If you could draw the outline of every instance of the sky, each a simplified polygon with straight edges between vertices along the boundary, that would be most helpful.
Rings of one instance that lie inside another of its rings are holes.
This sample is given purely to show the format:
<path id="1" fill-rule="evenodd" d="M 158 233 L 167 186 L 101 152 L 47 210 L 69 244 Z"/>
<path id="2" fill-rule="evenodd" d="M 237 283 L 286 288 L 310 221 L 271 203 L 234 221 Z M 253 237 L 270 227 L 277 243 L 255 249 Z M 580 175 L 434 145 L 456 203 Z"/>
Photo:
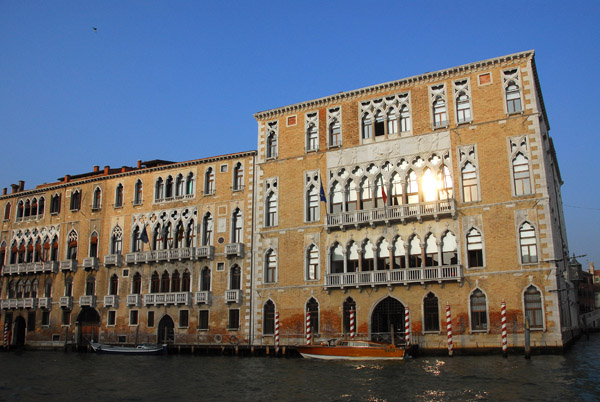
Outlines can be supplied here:
<path id="1" fill-rule="evenodd" d="M 181 161 L 257 149 L 257 126 L 253 113 L 354 89 L 527 50 L 534 49 L 542 91 L 564 183 L 562 192 L 570 252 L 586 267 L 590 261 L 600 264 L 600 204 L 599 162 L 600 133 L 593 127 L 598 116 L 600 15 L 600 1 L 411 1 L 317 1 L 289 2 L 85 0 L 70 1 L 0 0 L 0 189 L 24 179 L 26 189 L 70 175 L 92 171 L 93 166 L 135 166 L 137 160 L 159 159 Z"/>

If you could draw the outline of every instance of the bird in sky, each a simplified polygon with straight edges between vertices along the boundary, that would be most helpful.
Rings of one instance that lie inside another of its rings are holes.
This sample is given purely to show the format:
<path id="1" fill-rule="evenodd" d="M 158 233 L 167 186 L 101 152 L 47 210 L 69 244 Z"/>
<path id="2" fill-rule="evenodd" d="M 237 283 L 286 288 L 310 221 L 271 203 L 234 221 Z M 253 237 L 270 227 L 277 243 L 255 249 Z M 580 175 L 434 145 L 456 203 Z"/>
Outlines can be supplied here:
<path id="1" fill-rule="evenodd" d="M 97 31 L 97 27 L 92 27 L 92 28 L 96 33 Z"/>

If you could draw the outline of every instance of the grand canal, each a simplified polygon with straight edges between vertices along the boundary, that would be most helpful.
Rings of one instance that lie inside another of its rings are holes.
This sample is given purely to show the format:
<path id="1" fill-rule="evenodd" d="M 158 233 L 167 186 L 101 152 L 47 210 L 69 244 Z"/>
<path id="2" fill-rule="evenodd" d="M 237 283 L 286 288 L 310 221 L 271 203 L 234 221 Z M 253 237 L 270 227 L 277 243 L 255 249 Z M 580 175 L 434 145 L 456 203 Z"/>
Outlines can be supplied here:
<path id="1" fill-rule="evenodd" d="M 522 355 L 513 355 L 504 360 L 500 355 L 471 357 L 425 357 L 398 362 L 372 363 L 326 362 L 309 360 L 260 357 L 216 357 L 183 355 L 165 356 L 114 356 L 57 352 L 13 352 L 0 354 L 0 401 L 184 401 L 196 400 L 213 401 L 478 401 L 600 401 L 600 334 L 595 334 L 588 340 L 582 338 L 564 355 L 533 356 L 531 360 L 525 360 Z"/>

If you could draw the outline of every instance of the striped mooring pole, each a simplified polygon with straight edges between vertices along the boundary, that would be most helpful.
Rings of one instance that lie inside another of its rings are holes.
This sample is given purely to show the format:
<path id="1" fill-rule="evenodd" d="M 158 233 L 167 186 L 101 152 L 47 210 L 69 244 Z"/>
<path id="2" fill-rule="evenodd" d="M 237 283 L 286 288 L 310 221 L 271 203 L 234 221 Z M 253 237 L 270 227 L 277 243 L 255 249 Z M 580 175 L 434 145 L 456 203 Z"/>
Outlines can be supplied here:
<path id="1" fill-rule="evenodd" d="M 279 335 L 280 324 L 279 321 L 279 313 L 277 312 L 275 312 L 275 350 L 277 354 L 279 351 L 279 340 L 280 342 Z"/>
<path id="2" fill-rule="evenodd" d="M 310 315 L 310 311 L 307 310 L 306 317 L 306 343 L 307 345 L 311 345 L 312 337 L 311 330 Z"/>
<path id="3" fill-rule="evenodd" d="M 355 311 L 353 307 L 352 307 L 350 311 L 350 337 L 353 341 L 355 338 Z"/>
<path id="4" fill-rule="evenodd" d="M 409 349 L 410 345 L 410 316 L 409 309 L 407 306 L 405 309 L 405 345 L 406 349 Z"/>
<path id="5" fill-rule="evenodd" d="M 9 327 L 8 323 L 5 323 L 4 332 L 4 341 L 3 343 L 5 350 L 8 346 L 8 333 Z"/>
<path id="6" fill-rule="evenodd" d="M 507 339 L 506 308 L 506 303 L 502 300 L 501 307 L 501 322 L 502 328 L 501 326 L 502 340 L 502 352 L 504 357 L 506 358 L 507 356 Z"/>
<path id="7" fill-rule="evenodd" d="M 447 327 L 448 349 L 448 354 L 451 358 L 453 355 L 453 348 L 452 333 L 451 312 L 450 306 L 447 302 L 446 307 L 446 321 Z"/>

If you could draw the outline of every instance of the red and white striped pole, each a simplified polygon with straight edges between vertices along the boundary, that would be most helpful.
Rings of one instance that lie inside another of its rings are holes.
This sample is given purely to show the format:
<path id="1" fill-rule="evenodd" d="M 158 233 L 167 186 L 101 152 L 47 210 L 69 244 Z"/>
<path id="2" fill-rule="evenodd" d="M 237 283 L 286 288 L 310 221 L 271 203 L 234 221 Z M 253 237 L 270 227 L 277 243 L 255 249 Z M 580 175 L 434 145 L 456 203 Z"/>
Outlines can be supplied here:
<path id="1" fill-rule="evenodd" d="M 453 350 L 452 333 L 451 312 L 450 306 L 448 303 L 446 306 L 446 323 L 447 327 L 448 349 L 448 353 L 451 358 L 453 355 Z"/>
<path id="2" fill-rule="evenodd" d="M 405 306 L 405 346 L 408 350 L 410 346 L 410 317 L 409 308 Z"/>
<path id="3" fill-rule="evenodd" d="M 311 331 L 310 315 L 310 311 L 307 310 L 306 317 L 306 343 L 307 345 L 311 345 L 312 338 Z"/>
<path id="4" fill-rule="evenodd" d="M 355 338 L 355 314 L 354 307 L 351 307 L 350 314 L 350 337 L 353 341 Z"/>
<path id="5" fill-rule="evenodd" d="M 275 312 L 275 350 L 277 354 L 279 351 L 279 341 L 280 343 L 279 332 L 280 327 L 279 318 L 279 313 L 277 312 Z"/>
<path id="6" fill-rule="evenodd" d="M 9 327 L 8 323 L 5 323 L 4 334 L 4 348 L 6 349 L 8 346 L 8 333 Z"/>
<path id="7" fill-rule="evenodd" d="M 502 330 L 501 328 L 502 334 L 502 352 L 504 357 L 507 357 L 507 335 L 506 314 L 506 303 L 502 300 L 501 307 L 501 318 Z"/>

